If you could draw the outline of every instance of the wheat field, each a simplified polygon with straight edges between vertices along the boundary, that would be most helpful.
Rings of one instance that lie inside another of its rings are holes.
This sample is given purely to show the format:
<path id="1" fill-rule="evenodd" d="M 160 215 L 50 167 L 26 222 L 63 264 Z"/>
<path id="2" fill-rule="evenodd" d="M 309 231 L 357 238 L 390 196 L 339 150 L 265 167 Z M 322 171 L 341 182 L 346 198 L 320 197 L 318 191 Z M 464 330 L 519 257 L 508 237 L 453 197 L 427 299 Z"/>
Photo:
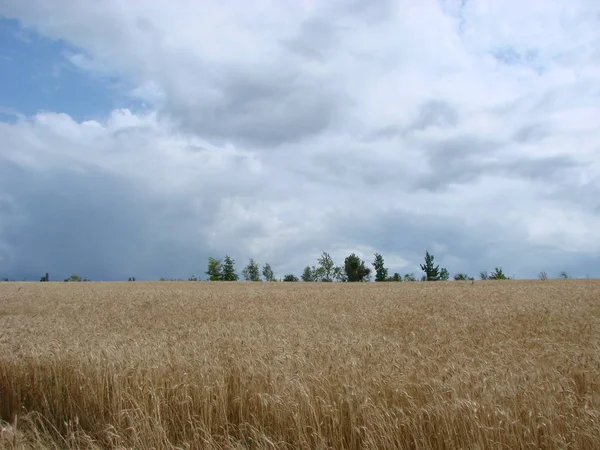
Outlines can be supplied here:
<path id="1" fill-rule="evenodd" d="M 211 283 L 207 282 L 63 283 L 0 283 L 0 448 L 253 449 L 600 449 L 600 280 L 510 281 L 415 283 Z"/>

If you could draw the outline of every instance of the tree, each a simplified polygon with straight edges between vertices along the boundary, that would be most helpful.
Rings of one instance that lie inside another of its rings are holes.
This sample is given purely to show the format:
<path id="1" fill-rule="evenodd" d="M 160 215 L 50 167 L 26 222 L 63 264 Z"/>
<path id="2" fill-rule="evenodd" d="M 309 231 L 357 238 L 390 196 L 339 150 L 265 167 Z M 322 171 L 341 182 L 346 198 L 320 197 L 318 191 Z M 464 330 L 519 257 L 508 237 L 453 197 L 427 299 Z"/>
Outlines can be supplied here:
<path id="1" fill-rule="evenodd" d="M 414 273 L 409 273 L 411 274 L 405 274 L 404 277 L 404 281 L 409 282 L 415 282 L 416 280 Z"/>
<path id="2" fill-rule="evenodd" d="M 446 268 L 442 268 L 440 271 L 440 280 L 445 281 L 449 280 L 450 276 L 449 272 Z"/>
<path id="3" fill-rule="evenodd" d="M 539 279 L 544 281 L 548 279 L 547 273 L 544 271 L 543 271 L 539 273 L 538 276 Z"/>
<path id="4" fill-rule="evenodd" d="M 344 268 L 343 268 L 339 266 L 335 266 L 333 270 L 333 279 L 339 282 L 347 282 L 348 278 L 345 272 Z M 371 269 L 366 269 L 369 270 Z"/>
<path id="5" fill-rule="evenodd" d="M 134 282 L 136 281 L 135 277 L 129 277 L 128 280 L 128 282 Z"/>
<path id="6" fill-rule="evenodd" d="M 83 278 L 78 275 L 74 274 L 63 281 L 68 282 L 79 282 L 90 281 L 86 278 Z"/>
<path id="7" fill-rule="evenodd" d="M 382 255 L 378 253 L 374 253 L 374 260 L 372 264 L 374 268 L 376 273 L 375 278 L 375 282 L 381 282 L 388 281 L 388 269 L 384 265 L 384 259 Z"/>
<path id="8" fill-rule="evenodd" d="M 188 278 L 188 281 L 192 281 L 196 282 L 200 280 L 199 279 L 195 274 L 191 274 L 193 275 Z"/>
<path id="9" fill-rule="evenodd" d="M 425 281 L 438 281 L 440 278 L 440 274 L 439 265 L 434 265 L 434 256 L 430 254 L 426 250 L 425 260 L 425 264 L 420 265 L 421 269 L 425 272 Z"/>
<path id="10" fill-rule="evenodd" d="M 402 282 L 402 276 L 398 273 L 397 272 L 391 277 L 386 279 L 386 281 L 397 282 Z"/>
<path id="11" fill-rule="evenodd" d="M 453 277 L 455 281 L 465 281 L 469 279 L 468 275 L 464 273 L 458 273 L 453 276 Z"/>
<path id="12" fill-rule="evenodd" d="M 213 257 L 209 257 L 208 262 L 208 268 L 206 272 L 205 272 L 208 277 L 208 281 L 223 281 L 224 279 L 223 269 L 223 265 L 221 260 Z"/>
<path id="13" fill-rule="evenodd" d="M 49 274 L 47 273 L 45 273 L 45 275 L 41 277 L 40 282 L 48 282 L 49 280 Z"/>
<path id="14" fill-rule="evenodd" d="M 489 275 L 489 279 L 492 280 L 505 280 L 509 279 L 503 272 L 502 268 L 496 267 L 493 272 Z"/>
<path id="15" fill-rule="evenodd" d="M 260 270 L 258 265 L 251 257 L 248 264 L 242 271 L 243 276 L 246 281 L 252 281 L 256 282 L 260 281 Z"/>
<path id="16" fill-rule="evenodd" d="M 369 280 L 369 276 L 371 271 L 370 268 L 366 267 L 364 261 L 353 252 L 352 254 L 345 258 L 343 271 L 348 282 L 361 282 Z"/>
<path id="17" fill-rule="evenodd" d="M 262 274 L 266 281 L 271 282 L 275 281 L 275 278 L 274 273 L 269 263 L 266 263 L 262 270 Z"/>
<path id="18" fill-rule="evenodd" d="M 487 271 L 483 271 L 479 273 L 481 274 L 479 275 L 481 280 L 488 280 L 490 278 Z"/>
<path id="19" fill-rule="evenodd" d="M 235 262 L 230 256 L 226 255 L 223 262 L 222 275 L 222 281 L 238 281 L 239 277 L 235 270 Z"/>
<path id="20" fill-rule="evenodd" d="M 333 281 L 335 265 L 330 255 L 323 251 L 321 257 L 317 260 L 320 266 L 318 270 L 321 269 L 318 273 L 318 281 L 329 282 Z"/>
<path id="21" fill-rule="evenodd" d="M 295 275 L 291 274 L 286 274 L 283 279 L 284 282 L 298 282 L 299 280 Z"/>
<path id="22" fill-rule="evenodd" d="M 302 281 L 307 282 L 312 282 L 316 281 L 315 276 L 316 269 L 313 265 L 312 269 L 310 266 L 306 266 L 301 276 Z"/>
<path id="23" fill-rule="evenodd" d="M 559 275 L 559 277 L 563 279 L 567 279 L 570 278 L 569 274 L 565 271 L 561 271 Z"/>

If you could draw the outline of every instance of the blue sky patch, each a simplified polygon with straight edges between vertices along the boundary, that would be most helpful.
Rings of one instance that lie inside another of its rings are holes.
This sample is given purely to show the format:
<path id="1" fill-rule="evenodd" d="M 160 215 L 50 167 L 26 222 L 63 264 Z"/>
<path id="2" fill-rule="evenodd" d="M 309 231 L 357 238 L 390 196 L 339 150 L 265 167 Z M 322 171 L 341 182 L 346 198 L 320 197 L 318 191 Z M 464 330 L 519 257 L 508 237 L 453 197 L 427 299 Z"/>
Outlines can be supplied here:
<path id="1" fill-rule="evenodd" d="M 121 95 L 114 80 L 105 80 L 92 77 L 71 64 L 66 57 L 70 52 L 81 52 L 62 41 L 57 41 L 46 38 L 33 31 L 23 28 L 17 20 L 0 18 L 0 68 L 0 121 L 11 121 L 11 111 L 29 116 L 41 111 L 64 112 L 79 121 L 93 119 L 107 115 L 111 110 L 119 106 Z"/>

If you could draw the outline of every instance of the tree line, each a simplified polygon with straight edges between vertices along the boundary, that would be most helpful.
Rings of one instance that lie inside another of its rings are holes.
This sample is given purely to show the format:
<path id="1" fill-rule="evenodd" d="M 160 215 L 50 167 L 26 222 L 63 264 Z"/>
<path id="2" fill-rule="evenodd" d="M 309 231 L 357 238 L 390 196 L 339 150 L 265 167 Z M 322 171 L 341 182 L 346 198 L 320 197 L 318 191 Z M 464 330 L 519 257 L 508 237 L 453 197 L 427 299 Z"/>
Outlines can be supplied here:
<path id="1" fill-rule="evenodd" d="M 407 273 L 403 275 L 397 272 L 391 275 L 381 254 L 375 253 L 370 268 L 367 263 L 354 253 L 346 257 L 342 265 L 336 265 L 330 254 L 323 251 L 317 261 L 317 265 L 307 265 L 299 277 L 292 273 L 285 274 L 281 279 L 277 280 L 269 263 L 265 264 L 262 269 L 252 257 L 242 271 L 242 277 L 244 281 L 323 282 L 370 282 L 373 274 L 375 282 L 414 282 L 418 280 L 414 273 Z M 238 281 L 240 278 L 236 271 L 234 259 L 227 255 L 223 258 L 209 257 L 207 269 L 205 273 L 208 281 Z M 419 281 L 446 281 L 451 278 L 450 273 L 447 269 L 436 264 L 434 255 L 426 251 L 423 263 L 419 265 L 423 273 Z M 484 271 L 479 274 L 480 280 L 510 280 L 501 267 L 495 267 L 491 273 Z M 453 275 L 453 279 L 457 281 L 476 280 L 465 273 L 460 272 Z M 540 272 L 539 279 L 547 279 L 546 272 Z M 561 272 L 560 278 L 569 278 L 566 272 Z M 189 278 L 190 281 L 199 281 L 195 275 Z"/>
<path id="2" fill-rule="evenodd" d="M 370 282 L 373 274 L 375 282 L 414 282 L 418 280 L 414 273 L 407 273 L 403 275 L 397 272 L 390 276 L 382 254 L 374 253 L 374 259 L 370 264 L 372 268 L 356 254 L 352 253 L 344 259 L 343 265 L 336 265 L 331 256 L 324 250 L 317 261 L 317 265 L 307 265 L 299 277 L 292 273 L 285 274 L 282 278 L 277 279 L 270 264 L 266 263 L 261 267 L 252 257 L 241 272 L 243 280 L 255 282 L 262 281 L 273 282 L 277 281 L 290 282 Z M 240 277 L 236 270 L 234 259 L 227 255 L 223 258 L 209 257 L 206 273 L 207 281 L 239 281 Z M 451 279 L 450 273 L 447 269 L 436 264 L 434 255 L 426 251 L 423 263 L 419 265 L 423 272 L 420 281 L 446 281 Z M 501 267 L 495 267 L 491 273 L 485 271 L 479 272 L 479 280 L 510 280 Z M 474 277 L 462 272 L 458 272 L 451 277 L 457 281 L 475 281 Z M 92 281 L 74 274 L 64 280 L 66 282 L 75 282 Z M 548 280 L 547 272 L 540 272 L 537 277 L 541 280 Z M 41 278 L 41 283 L 50 281 L 49 274 L 45 273 Z M 558 277 L 565 279 L 570 278 L 567 272 L 561 271 Z M 200 277 L 193 275 L 187 281 L 200 281 Z M 160 281 L 184 281 L 180 279 L 172 279 L 160 278 Z M 136 277 L 129 277 L 127 281 L 136 282 Z M 4 277 L 3 281 L 14 281 Z"/>

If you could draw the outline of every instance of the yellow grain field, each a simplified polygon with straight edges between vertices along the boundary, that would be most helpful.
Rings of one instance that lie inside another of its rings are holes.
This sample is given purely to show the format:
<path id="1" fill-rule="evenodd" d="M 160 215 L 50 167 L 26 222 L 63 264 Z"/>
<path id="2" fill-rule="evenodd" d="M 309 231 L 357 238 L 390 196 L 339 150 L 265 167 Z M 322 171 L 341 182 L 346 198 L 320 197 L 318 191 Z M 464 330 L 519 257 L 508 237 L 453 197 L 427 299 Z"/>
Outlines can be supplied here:
<path id="1" fill-rule="evenodd" d="M 558 280 L 554 281 L 515 281 L 357 284 L 158 282 L 152 283 L 0 283 L 0 448 L 286 449 L 600 449 L 600 280 Z"/>

